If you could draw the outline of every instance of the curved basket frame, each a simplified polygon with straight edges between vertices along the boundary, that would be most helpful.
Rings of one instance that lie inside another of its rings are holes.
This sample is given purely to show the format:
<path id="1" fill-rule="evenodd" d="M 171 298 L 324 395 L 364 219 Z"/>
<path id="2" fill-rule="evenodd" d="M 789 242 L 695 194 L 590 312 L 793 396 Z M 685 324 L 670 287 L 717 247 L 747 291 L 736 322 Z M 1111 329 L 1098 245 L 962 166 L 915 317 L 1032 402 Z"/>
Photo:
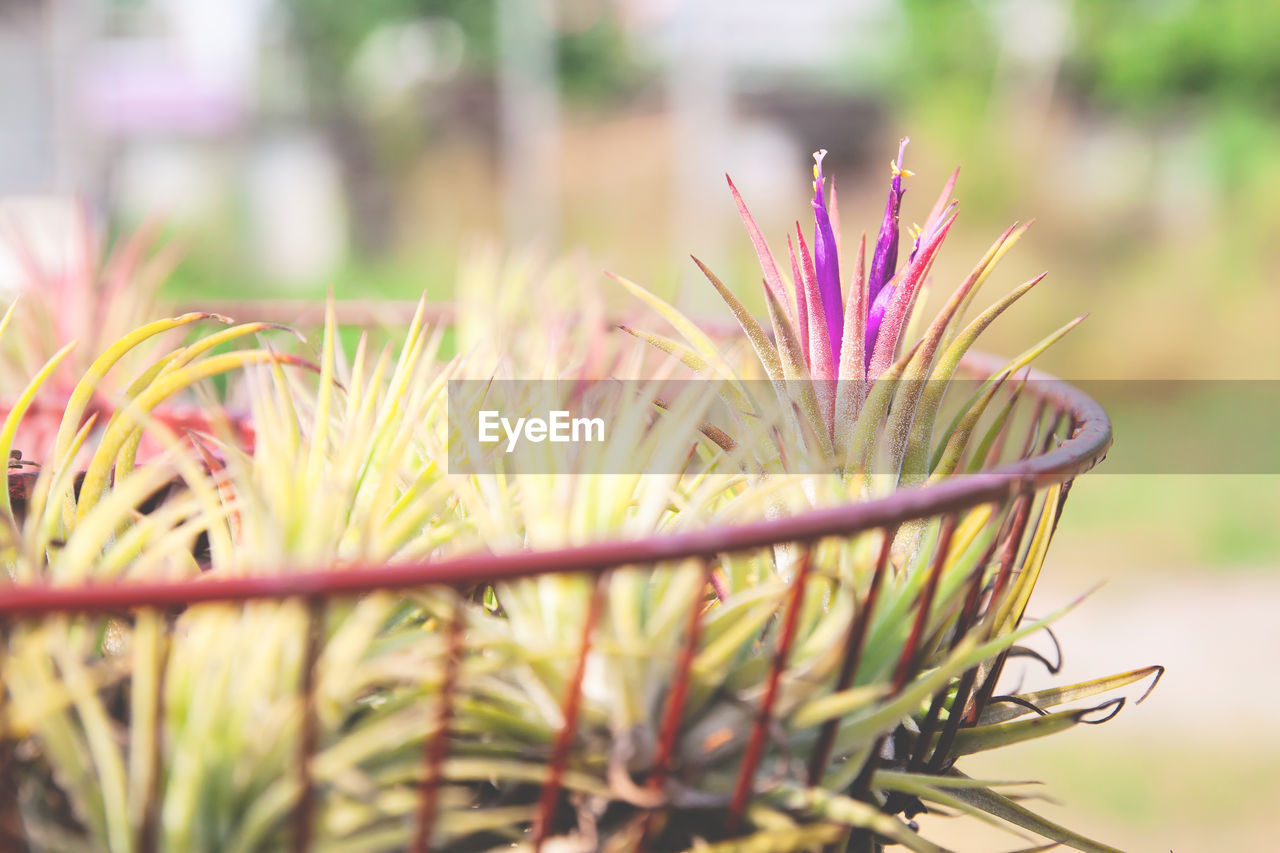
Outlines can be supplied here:
<path id="1" fill-rule="evenodd" d="M 752 794 L 781 677 L 785 670 L 813 548 L 820 540 L 852 538 L 879 530 L 884 534 L 870 590 L 848 627 L 836 691 L 851 685 L 895 532 L 906 522 L 941 519 L 940 555 L 945 552 L 959 513 L 990 503 L 1004 516 L 990 554 L 1005 579 L 1015 570 L 1032 506 L 1039 494 L 1058 484 L 1066 486 L 1102 459 L 1111 444 L 1111 424 L 1099 404 L 1068 384 L 1032 370 L 1029 395 L 1037 407 L 1036 428 L 1045 412 L 1051 425 L 1040 448 L 1029 434 L 1021 459 L 986 471 L 957 477 L 871 501 L 809 511 L 793 516 L 640 539 L 601 542 L 553 550 L 462 556 L 431 562 L 321 566 L 287 573 L 190 581 L 64 586 L 0 586 L 0 686 L 10 630 L 15 623 L 60 614 L 99 615 L 267 600 L 304 602 L 308 615 L 299 693 L 304 712 L 296 764 L 303 790 L 291 812 L 293 850 L 310 850 L 316 793 L 310 766 L 318 742 L 314 692 L 328 604 L 372 592 L 448 587 L 453 589 L 554 573 L 574 573 L 600 577 L 614 568 L 657 567 L 690 560 L 699 561 L 710 584 L 714 562 L 719 556 L 789 545 L 799 546 L 803 555 L 788 592 L 765 695 L 756 712 L 729 810 L 729 830 L 740 824 Z M 446 626 L 448 650 L 438 705 L 440 727 L 424 742 L 414 850 L 429 850 L 449 744 L 448 727 L 459 659 L 464 649 L 466 611 L 463 596 L 457 596 L 453 620 Z M 548 836 L 573 742 L 586 663 L 604 604 L 603 584 L 597 583 L 582 623 L 578 655 L 562 705 L 564 723 L 551 749 L 549 778 L 530 837 L 536 851 Z M 699 607 L 691 609 L 661 719 L 655 763 L 646 784 L 658 791 L 671 766 L 699 633 Z M 13 743 L 3 740 L 5 690 L 0 688 L 0 845 L 5 849 L 27 849 L 15 809 Z M 991 696 L 1005 659 L 980 678 L 975 670 L 963 677 L 952 711 L 962 710 L 972 697 L 978 714 Z M 308 315 L 297 303 L 217 304 L 220 313 L 278 314 L 267 319 L 305 319 Z M 819 778 L 829 762 L 836 721 L 830 721 L 808 763 L 810 780 Z M 153 803 L 139 830 L 139 850 L 157 850 L 158 809 Z M 374 325 L 401 317 L 404 305 L 356 312 L 355 325 Z M 941 728 L 938 757 L 963 723 L 960 713 L 950 713 Z M 964 363 L 976 373 L 989 375 L 1002 364 L 987 356 L 974 354 Z M 897 669 L 904 680 L 917 653 L 913 634 Z M 927 583 L 916 616 L 928 613 L 933 584 Z M 873 752 L 858 780 L 868 784 L 877 760 Z M 965 613 L 976 620 L 978 592 L 973 589 Z M 1066 424 L 1066 437 L 1052 447 L 1059 424 Z M 1054 511 L 1055 524 L 1067 492 L 1063 488 Z M 162 676 L 166 660 L 159 658 L 157 676 Z"/>

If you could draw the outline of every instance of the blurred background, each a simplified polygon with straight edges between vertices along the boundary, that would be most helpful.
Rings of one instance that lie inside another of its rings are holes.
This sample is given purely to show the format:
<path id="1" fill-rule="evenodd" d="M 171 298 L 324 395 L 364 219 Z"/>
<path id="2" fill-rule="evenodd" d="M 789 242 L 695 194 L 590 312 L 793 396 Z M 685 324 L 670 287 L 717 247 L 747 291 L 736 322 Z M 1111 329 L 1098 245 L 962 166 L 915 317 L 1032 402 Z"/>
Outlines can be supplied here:
<path id="1" fill-rule="evenodd" d="M 984 347 L 1013 354 L 1080 312 L 1092 315 L 1041 362 L 1067 379 L 1280 378 L 1280 4 L 1230 0 L 402 0 L 0 0 L 0 224 L 55 252 L 82 208 L 114 234 L 159 219 L 187 249 L 164 294 L 172 298 L 263 296 L 416 297 L 453 298 L 459 263 L 489 243 L 513 252 L 578 253 L 589 270 L 616 270 L 701 313 L 718 309 L 686 256 L 693 251 L 745 295 L 757 296 L 760 275 L 723 180 L 728 171 L 776 246 L 794 220 L 807 218 L 811 151 L 828 148 L 827 170 L 837 178 L 845 243 L 877 228 L 897 138 L 911 135 L 903 224 L 921 219 L 956 164 L 961 216 L 935 269 L 935 297 L 963 275 L 1006 224 L 1035 217 L 1036 224 L 987 287 L 992 294 L 1048 268 L 1051 278 L 992 328 Z M 1076 484 L 1039 596 L 1041 613 L 1106 581 L 1060 628 L 1070 681 L 1158 662 L 1170 667 L 1160 690 L 1110 724 L 969 766 L 970 773 L 1044 779 L 1071 824 L 1131 850 L 1271 850 L 1278 829 L 1280 742 L 1270 725 L 1280 694 L 1266 662 L 1280 645 L 1280 477 L 1259 475 L 1107 475 L 1104 467 Z M 956 828 L 959 849 L 1008 849 L 1018 844 Z M 0 289 L 19 286 L 20 261 L 0 250 Z M 1144 438 L 1118 430 L 1117 449 Z"/>

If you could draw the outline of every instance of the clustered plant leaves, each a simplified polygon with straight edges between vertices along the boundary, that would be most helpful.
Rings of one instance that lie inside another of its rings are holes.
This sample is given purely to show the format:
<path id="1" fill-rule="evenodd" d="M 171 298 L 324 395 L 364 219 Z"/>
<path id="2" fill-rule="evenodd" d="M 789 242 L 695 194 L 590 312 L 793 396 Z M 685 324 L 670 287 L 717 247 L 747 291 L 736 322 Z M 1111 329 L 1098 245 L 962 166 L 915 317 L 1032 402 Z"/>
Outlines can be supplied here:
<path id="1" fill-rule="evenodd" d="M 327 600 L 289 599 L 88 616 L 62 614 L 3 622 L 0 773 L 17 780 L 15 799 L 0 805 L 0 833 L 15 827 L 34 850 L 272 851 L 289 845 L 299 799 L 312 798 L 311 847 L 327 851 L 399 850 L 415 843 L 426 773 L 437 772 L 433 848 L 463 851 L 538 847 L 562 850 L 811 850 L 888 843 L 934 852 L 910 819 L 925 810 L 964 815 L 1085 850 L 1111 850 L 1038 816 L 1022 804 L 1027 783 L 969 779 L 955 765 L 963 756 L 1062 731 L 1112 714 L 1124 700 L 1078 704 L 1159 675 L 1158 667 L 1009 698 L 991 695 L 1005 658 L 1050 620 L 1023 620 L 1067 490 L 1057 485 L 1024 500 L 819 541 L 617 568 L 594 577 L 560 574 Z M 931 323 L 913 320 L 931 263 L 954 218 L 950 182 L 900 269 L 896 263 L 902 151 L 869 273 L 860 244 L 849 294 L 841 293 L 834 188 L 828 202 L 817 158 L 814 256 L 798 229 L 790 283 L 783 278 L 741 198 L 733 192 L 764 267 L 770 331 L 705 267 L 751 343 L 751 360 L 634 283 L 622 284 L 669 321 L 683 341 L 627 327 L 667 359 L 661 365 L 590 323 L 519 329 L 496 341 L 476 331 L 510 321 L 482 297 L 455 322 L 463 341 L 456 354 L 420 308 L 397 347 L 366 331 L 348 357 L 331 303 L 316 351 L 271 326 L 194 313 L 140 324 L 101 349 L 57 395 L 60 419 L 38 469 L 11 468 L 0 528 L 1 584 L 16 586 L 205 579 L 413 561 L 672 534 L 858 500 L 993 463 L 1009 429 L 1014 376 L 1065 328 L 998 371 L 942 425 L 942 392 L 980 332 L 1039 280 L 1028 282 L 963 326 L 964 309 L 1024 227 L 1005 231 Z M 450 379 L 579 378 L 595 366 L 618 377 L 609 400 L 630 427 L 575 456 L 575 468 L 547 475 L 500 467 L 477 474 L 448 473 L 448 448 L 471 442 L 462 425 L 485 396 L 446 400 Z M 517 284 L 570 317 L 571 275 L 492 268 L 470 284 L 500 291 Z M 63 340 L 23 388 L 12 388 L 0 446 L 7 455 L 30 408 L 74 348 Z M 762 425 L 744 380 L 763 371 L 792 420 Z M 711 379 L 655 406 L 658 382 L 689 368 Z M 152 346 L 167 331 L 223 324 L 174 347 Z M 178 397 L 199 402 L 200 424 L 165 416 Z M 716 432 L 705 421 L 722 399 L 740 416 Z M 310 791 L 296 771 L 304 736 L 313 742 Z M 745 756 L 759 761 L 749 790 L 738 785 Z M 429 772 L 422 755 L 444 742 L 443 762 Z M 1039 443 L 1059 434 L 1034 419 Z M 580 695 L 567 734 L 567 696 Z M 552 767 L 567 736 L 565 766 Z"/>

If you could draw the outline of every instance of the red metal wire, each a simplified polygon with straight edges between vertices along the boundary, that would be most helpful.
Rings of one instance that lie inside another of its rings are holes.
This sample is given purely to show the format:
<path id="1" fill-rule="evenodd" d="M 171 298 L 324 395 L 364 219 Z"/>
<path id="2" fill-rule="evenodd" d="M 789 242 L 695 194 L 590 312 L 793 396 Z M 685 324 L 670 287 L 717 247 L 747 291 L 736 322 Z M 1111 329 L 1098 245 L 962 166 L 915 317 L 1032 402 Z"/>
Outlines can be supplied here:
<path id="1" fill-rule="evenodd" d="M 679 734 L 681 719 L 687 697 L 692 667 L 701 635 L 702 623 L 702 611 L 705 603 L 703 597 L 696 597 L 689 609 L 684 638 L 675 665 L 665 707 L 662 715 L 653 766 L 647 784 L 650 790 L 660 792 L 666 779 Z M 702 562 L 703 583 L 699 587 L 704 591 L 710 584 L 713 565 L 709 559 Z"/>
<path id="2" fill-rule="evenodd" d="M 956 524 L 956 516 L 947 514 L 941 530 L 937 547 L 925 587 L 920 596 L 915 621 L 899 659 L 891 685 L 891 696 L 898 694 L 918 668 L 919 648 L 940 575 Z M 852 786 L 855 798 L 865 799 L 869 791 L 874 774 L 879 765 L 886 736 L 881 734 L 874 742 L 857 777 Z"/>
<path id="3" fill-rule="evenodd" d="M 921 646 L 942 571 L 944 567 L 957 522 L 955 514 L 949 514 L 944 519 L 933 563 L 925 581 L 925 587 L 920 596 L 915 620 L 907 642 L 903 649 L 892 683 L 891 692 L 896 695 L 903 688 L 908 680 L 914 676 L 919 667 L 919 660 L 922 653 Z"/>
<path id="4" fill-rule="evenodd" d="M 865 602 L 860 605 L 856 604 L 846 633 L 845 650 L 833 692 L 838 693 L 850 687 L 857 674 L 868 629 L 874 614 L 880 591 L 889 561 L 890 554 L 897 531 L 897 527 L 884 529 L 881 545 Z M 827 767 L 839 724 L 839 718 L 832 718 L 823 725 L 810 760 L 809 769 L 809 785 L 818 785 Z"/>
<path id="5" fill-rule="evenodd" d="M 679 736 L 680 727 L 690 685 L 691 672 L 702 630 L 702 615 L 705 604 L 704 596 L 695 596 L 689 608 L 683 641 L 677 657 L 660 723 L 653 765 L 646 786 L 648 790 L 661 794 L 671 767 L 671 762 Z M 704 559 L 701 565 L 702 582 L 698 589 L 705 591 L 711 586 L 714 567 L 712 560 Z M 650 835 L 653 831 L 655 815 L 652 811 L 646 818 L 642 832 L 641 853 L 649 849 Z"/>
<path id="6" fill-rule="evenodd" d="M 949 710 L 947 719 L 929 763 L 931 772 L 941 772 L 962 721 L 962 715 L 977 676 L 979 667 L 975 666 L 966 671 L 962 676 L 956 688 L 955 696 Z M 955 648 L 972 627 L 977 616 L 987 569 L 1002 539 L 997 535 L 991 541 L 971 573 L 968 591 L 953 636 L 951 647 Z M 940 691 L 939 696 L 945 696 L 945 691 Z"/>
<path id="7" fill-rule="evenodd" d="M 595 630 L 603 605 L 606 574 L 595 579 L 583 623 L 580 645 L 575 667 L 567 685 L 564 699 L 562 725 L 555 741 L 549 763 L 548 780 L 541 793 L 538 814 L 531 834 L 534 853 L 539 853 L 551 829 L 571 746 L 576 732 L 577 720 L 581 706 L 582 686 Z"/>
<path id="8" fill-rule="evenodd" d="M 0 617 L 0 850 L 24 853 L 29 849 L 18 804 L 19 791 L 16 756 L 16 739 L 11 739 L 7 689 L 4 678 L 4 670 L 8 662 L 11 621 Z"/>
<path id="9" fill-rule="evenodd" d="M 310 849 L 315 795 L 312 771 L 312 762 L 318 739 L 318 723 L 315 710 L 316 668 L 323 639 L 324 619 L 327 607 L 326 599 L 312 596 L 306 603 L 307 614 L 304 652 L 299 681 L 299 692 L 302 709 L 301 732 L 298 745 L 297 766 L 300 787 L 298 799 L 293 812 L 293 850 L 297 853 L 306 853 Z"/>
<path id="10" fill-rule="evenodd" d="M 1034 495 L 1029 494 L 1020 497 L 1014 506 L 1012 526 L 1000 559 L 1000 567 L 989 598 L 988 611 L 993 612 L 1001 598 L 1012 574 L 1018 550 L 1027 527 Z M 966 712 L 965 723 L 973 723 L 982 712 L 993 693 L 998 672 L 1007 656 L 1007 650 L 999 655 L 992 669 L 985 677 L 976 694 L 972 707 Z M 988 629 L 993 633 L 997 626 L 993 622 Z"/>
<path id="11" fill-rule="evenodd" d="M 416 853 L 427 853 L 431 848 L 431 837 L 437 820 L 439 799 L 444 777 L 443 766 L 447 757 L 454 700 L 463 649 L 466 614 L 465 600 L 461 594 L 455 594 L 453 608 L 448 625 L 441 686 L 438 694 L 435 729 L 423 742 L 423 773 L 420 787 L 416 830 L 412 850 Z"/>
<path id="12" fill-rule="evenodd" d="M 1070 412 L 1078 427 L 1056 449 L 985 472 L 956 476 L 922 488 L 903 490 L 874 501 L 811 510 L 794 516 L 683 532 L 649 539 L 602 542 L 550 551 L 468 555 L 448 559 L 387 565 L 359 561 L 242 577 L 120 584 L 85 584 L 73 587 L 31 585 L 0 587 L 0 615 L 33 616 L 56 612 L 107 613 L 142 607 L 169 608 L 204 602 L 234 602 L 307 596 L 348 596 L 379 590 L 402 590 L 432 585 L 458 586 L 482 579 L 492 582 L 557 572 L 599 573 L 615 566 L 708 558 L 786 543 L 811 541 L 830 536 L 846 537 L 864 530 L 961 511 L 983 503 L 996 503 L 1072 479 L 1101 460 L 1111 443 L 1110 423 L 1099 405 L 1078 390 L 1039 374 L 1032 374 L 1046 401 Z M 990 359 L 972 358 L 979 366 Z"/>
<path id="13" fill-rule="evenodd" d="M 765 692 L 746 745 L 743 759 L 730 802 L 727 823 L 728 830 L 732 835 L 739 827 L 748 801 L 753 791 L 756 769 L 763 752 L 764 742 L 781 681 L 795 637 L 796 627 L 813 561 L 813 543 L 806 542 L 798 568 L 792 581 L 785 613 L 774 658 L 769 674 Z"/>
<path id="14" fill-rule="evenodd" d="M 165 720 L 165 703 L 164 699 L 169 645 L 168 637 L 161 635 L 158 639 L 158 645 L 153 676 L 156 691 L 152 709 L 153 718 L 151 750 L 150 775 L 138 838 L 138 850 L 142 853 L 156 853 L 160 845 L 160 808 L 162 792 L 163 757 Z"/>

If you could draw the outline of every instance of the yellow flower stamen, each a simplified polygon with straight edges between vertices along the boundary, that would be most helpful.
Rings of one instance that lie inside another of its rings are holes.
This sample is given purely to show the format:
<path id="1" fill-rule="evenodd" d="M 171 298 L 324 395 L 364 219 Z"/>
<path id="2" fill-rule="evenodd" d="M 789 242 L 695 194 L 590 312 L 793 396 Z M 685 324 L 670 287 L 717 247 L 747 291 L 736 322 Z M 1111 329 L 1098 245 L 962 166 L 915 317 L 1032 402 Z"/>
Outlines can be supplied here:
<path id="1" fill-rule="evenodd" d="M 812 154 L 814 161 L 813 173 L 814 179 L 812 185 L 815 193 L 819 191 L 818 183 L 819 179 L 822 161 L 828 153 L 826 149 L 820 149 Z"/>

